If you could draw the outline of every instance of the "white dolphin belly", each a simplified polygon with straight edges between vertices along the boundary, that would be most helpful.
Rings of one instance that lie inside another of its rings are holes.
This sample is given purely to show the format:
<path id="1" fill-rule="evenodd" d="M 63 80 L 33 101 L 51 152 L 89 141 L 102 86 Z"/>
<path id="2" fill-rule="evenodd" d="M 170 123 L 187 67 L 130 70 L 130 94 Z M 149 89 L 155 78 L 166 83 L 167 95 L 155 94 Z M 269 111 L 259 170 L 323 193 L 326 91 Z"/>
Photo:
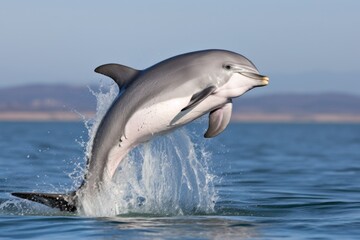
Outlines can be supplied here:
<path id="1" fill-rule="evenodd" d="M 205 100 L 194 108 L 182 113 L 181 111 L 188 103 L 191 97 L 176 98 L 158 102 L 152 105 L 148 105 L 135 113 L 130 119 L 126 127 L 126 135 L 129 140 L 136 139 L 132 144 L 137 144 L 143 142 L 148 141 L 152 136 L 165 133 L 176 128 L 184 125 L 198 118 L 208 112 L 220 106 L 226 102 L 226 98 L 214 96 L 210 96 Z M 178 120 L 174 121 L 177 116 L 180 116 Z"/>
<path id="2" fill-rule="evenodd" d="M 174 129 L 182 126 L 200 117 L 206 113 L 226 103 L 226 98 L 215 96 L 210 96 L 205 100 L 194 108 L 187 112 L 174 123 L 172 123 L 173 119 L 177 117 L 183 108 L 188 104 L 190 97 L 177 98 L 159 102 L 153 105 L 148 104 L 134 113 L 133 115 L 129 120 L 125 128 L 126 138 L 123 135 L 121 143 L 114 146 L 109 153 L 108 158 L 108 163 L 106 168 L 109 176 L 112 176 L 115 172 L 120 162 L 129 151 L 134 147 L 139 144 L 147 141 L 154 136 L 166 133 Z"/>

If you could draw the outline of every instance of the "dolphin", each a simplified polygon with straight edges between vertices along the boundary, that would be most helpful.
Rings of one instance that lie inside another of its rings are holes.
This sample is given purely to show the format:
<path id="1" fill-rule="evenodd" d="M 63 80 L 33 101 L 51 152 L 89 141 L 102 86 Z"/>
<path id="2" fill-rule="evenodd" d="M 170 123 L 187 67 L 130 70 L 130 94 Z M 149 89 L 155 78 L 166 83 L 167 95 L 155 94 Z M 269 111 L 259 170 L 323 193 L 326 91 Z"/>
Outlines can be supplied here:
<path id="1" fill-rule="evenodd" d="M 93 140 L 91 153 L 88 157 L 87 168 L 83 183 L 78 190 L 66 194 L 44 193 L 11 193 L 15 196 L 44 204 L 51 207 L 58 208 L 63 211 L 76 211 L 79 207 L 78 196 L 90 192 L 100 192 L 102 183 L 111 180 L 118 166 L 130 150 L 140 144 L 148 141 L 156 135 L 164 134 L 182 126 L 208 113 L 209 117 L 208 129 L 204 135 L 205 138 L 212 138 L 224 131 L 230 121 L 232 110 L 232 98 L 235 98 L 256 87 L 266 86 L 269 82 L 269 77 L 260 74 L 254 64 L 244 56 L 234 52 L 214 49 L 192 52 L 176 56 L 163 61 L 143 70 L 137 70 L 133 68 L 114 63 L 102 65 L 96 68 L 95 72 L 112 78 L 117 84 L 119 88 L 119 93 L 100 123 Z"/>

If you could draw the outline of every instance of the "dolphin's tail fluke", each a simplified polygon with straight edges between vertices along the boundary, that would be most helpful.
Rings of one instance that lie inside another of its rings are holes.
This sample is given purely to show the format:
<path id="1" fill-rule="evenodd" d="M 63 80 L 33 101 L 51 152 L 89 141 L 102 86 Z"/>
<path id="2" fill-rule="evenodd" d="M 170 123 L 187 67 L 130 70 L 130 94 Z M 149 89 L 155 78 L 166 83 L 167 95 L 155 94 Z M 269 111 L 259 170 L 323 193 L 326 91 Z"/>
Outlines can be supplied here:
<path id="1" fill-rule="evenodd" d="M 10 193 L 14 196 L 32 201 L 43 204 L 50 207 L 55 208 L 57 208 L 63 211 L 75 212 L 77 209 L 76 205 L 77 200 L 76 193 L 75 191 L 67 194 L 42 193 L 24 193 L 20 192 L 14 193 Z"/>

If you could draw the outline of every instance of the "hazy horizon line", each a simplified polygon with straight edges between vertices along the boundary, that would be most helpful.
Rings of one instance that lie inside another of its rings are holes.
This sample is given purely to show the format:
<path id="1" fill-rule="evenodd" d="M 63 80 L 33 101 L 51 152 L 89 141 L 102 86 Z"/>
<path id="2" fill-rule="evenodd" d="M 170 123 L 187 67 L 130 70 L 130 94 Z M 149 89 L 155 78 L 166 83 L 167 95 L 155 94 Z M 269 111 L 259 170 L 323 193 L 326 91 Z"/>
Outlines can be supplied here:
<path id="1" fill-rule="evenodd" d="M 53 82 L 39 82 L 23 83 L 5 86 L 0 86 L 0 90 L 14 89 L 18 88 L 31 87 L 53 87 L 57 86 L 78 88 L 99 87 L 105 88 L 110 87 L 114 84 L 111 80 L 101 81 L 97 83 L 92 82 L 84 83 L 71 83 L 65 82 L 67 83 Z M 333 90 L 323 90 L 325 91 L 317 90 L 308 91 L 300 90 L 274 90 L 272 91 L 250 91 L 242 96 L 253 97 L 267 96 L 276 95 L 287 95 L 291 94 L 298 95 L 341 95 L 360 96 L 360 93 L 349 92 L 341 90 L 337 91 Z"/>

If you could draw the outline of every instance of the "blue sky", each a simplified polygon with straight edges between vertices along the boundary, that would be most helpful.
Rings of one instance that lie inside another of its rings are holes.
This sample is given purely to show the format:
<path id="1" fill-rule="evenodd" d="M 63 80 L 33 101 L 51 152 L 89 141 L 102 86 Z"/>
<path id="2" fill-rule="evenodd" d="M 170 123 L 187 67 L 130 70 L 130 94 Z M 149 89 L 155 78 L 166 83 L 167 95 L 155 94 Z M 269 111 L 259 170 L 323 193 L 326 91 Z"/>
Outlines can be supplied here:
<path id="1" fill-rule="evenodd" d="M 261 93 L 292 92 L 333 92 L 337 91 L 360 94 L 360 0 L 310 0 L 294 1 L 290 0 L 214 1 L 209 0 L 187 1 L 168 1 L 164 0 L 144 1 L 92 1 L 88 0 L 60 1 L 33 0 L 29 1 L 8 0 L 0 2 L 0 87 L 37 83 L 66 83 L 79 85 L 98 82 L 105 78 L 94 73 L 93 69 L 99 65 L 110 62 L 116 62 L 140 69 L 145 68 L 173 55 L 196 50 L 214 48 L 231 50 L 242 54 L 251 59 L 262 73 L 270 76 L 271 83 L 268 87 L 257 90 Z"/>

